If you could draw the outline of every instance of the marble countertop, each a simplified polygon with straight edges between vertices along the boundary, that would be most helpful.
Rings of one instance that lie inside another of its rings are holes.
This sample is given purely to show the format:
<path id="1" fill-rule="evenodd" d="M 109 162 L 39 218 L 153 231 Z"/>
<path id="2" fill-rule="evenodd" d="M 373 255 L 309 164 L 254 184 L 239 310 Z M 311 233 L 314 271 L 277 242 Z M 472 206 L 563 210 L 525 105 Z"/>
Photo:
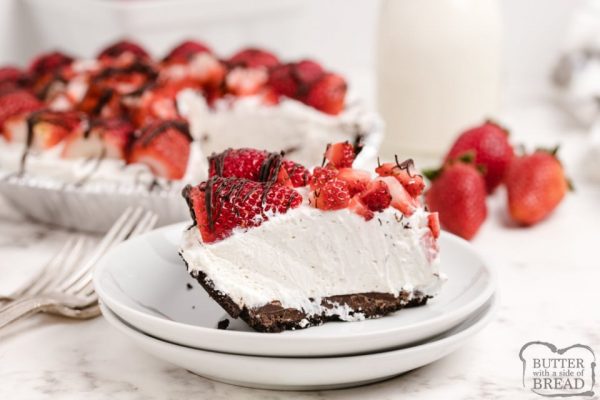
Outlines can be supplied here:
<path id="1" fill-rule="evenodd" d="M 100 318 L 91 321 L 75 322 L 48 316 L 38 316 L 0 330 L 0 399 L 128 399 L 278 399 L 392 399 L 397 398 L 426 399 L 539 398 L 521 386 L 522 366 L 517 353 L 525 343 L 534 340 L 545 340 L 562 347 L 577 343 L 588 344 L 600 355 L 600 319 L 596 318 L 600 301 L 600 262 L 595 252 L 600 232 L 600 187 L 583 180 L 579 161 L 586 145 L 585 135 L 569 124 L 551 103 L 538 102 L 533 105 L 514 107 L 501 118 L 512 130 L 513 139 L 527 143 L 550 144 L 561 142 L 565 165 L 575 181 L 577 191 L 569 196 L 551 218 L 535 227 L 524 229 L 511 226 L 505 211 L 505 194 L 501 189 L 489 201 L 489 217 L 473 244 L 496 266 L 499 279 L 500 306 L 496 319 L 463 348 L 438 362 L 385 382 L 353 389 L 319 392 L 278 392 L 247 389 L 210 381 L 145 354 Z M 16 285 L 42 265 L 71 233 L 28 222 L 0 204 L 0 292 Z"/>

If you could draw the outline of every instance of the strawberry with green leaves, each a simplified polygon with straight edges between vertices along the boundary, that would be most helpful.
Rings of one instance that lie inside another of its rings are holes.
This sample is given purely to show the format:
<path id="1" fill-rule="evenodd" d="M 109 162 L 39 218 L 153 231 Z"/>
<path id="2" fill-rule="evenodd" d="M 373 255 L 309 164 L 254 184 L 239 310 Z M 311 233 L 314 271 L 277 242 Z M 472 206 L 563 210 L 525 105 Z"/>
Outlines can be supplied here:
<path id="1" fill-rule="evenodd" d="M 509 166 L 506 178 L 506 185 L 508 197 L 508 207 L 511 217 L 518 223 L 524 225 L 532 225 L 546 218 L 560 203 L 569 189 L 570 185 L 563 168 L 557 157 L 558 147 L 552 150 L 538 150 L 532 153 L 516 157 Z"/>
<path id="2" fill-rule="evenodd" d="M 425 173 L 432 182 L 430 188 L 425 194 L 426 203 L 430 210 L 439 213 L 439 222 L 443 228 L 468 240 L 474 237 L 487 217 L 486 194 L 486 185 L 480 170 L 468 159 L 451 161 L 436 171 L 430 171 Z"/>
<path id="3" fill-rule="evenodd" d="M 502 183 L 508 167 L 514 155 L 513 148 L 509 142 L 508 137 L 508 131 L 497 123 L 488 120 L 483 124 L 463 132 L 456 140 L 451 148 L 445 158 L 445 162 L 451 161 L 466 155 L 470 154 L 474 159 L 475 164 L 484 168 L 483 172 L 486 184 L 487 193 L 491 193 Z"/>

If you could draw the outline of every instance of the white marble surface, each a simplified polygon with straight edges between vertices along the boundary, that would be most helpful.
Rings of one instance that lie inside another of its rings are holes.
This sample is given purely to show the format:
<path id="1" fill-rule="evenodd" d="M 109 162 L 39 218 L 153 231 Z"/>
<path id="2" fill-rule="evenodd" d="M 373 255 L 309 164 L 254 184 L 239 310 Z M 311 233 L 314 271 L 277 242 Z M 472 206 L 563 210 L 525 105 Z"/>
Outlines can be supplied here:
<path id="1" fill-rule="evenodd" d="M 521 387 L 521 363 L 517 354 L 522 345 L 531 340 L 547 340 L 561 347 L 577 343 L 589 344 L 600 356 L 600 322 L 598 318 L 600 263 L 596 252 L 600 235 L 600 187 L 582 181 L 579 161 L 585 148 L 585 136 L 572 127 L 552 105 L 538 101 L 513 105 L 502 119 L 512 128 L 514 140 L 542 144 L 561 142 L 566 166 L 575 181 L 577 191 L 570 195 L 551 218 L 535 227 L 527 229 L 516 228 L 507 222 L 503 190 L 497 193 L 489 200 L 489 217 L 473 244 L 497 267 L 501 305 L 496 320 L 462 349 L 438 362 L 386 382 L 353 389 L 312 393 L 273 392 L 241 388 L 215 382 L 194 375 L 145 354 L 112 328 L 101 318 L 85 322 L 73 322 L 46 316 L 38 316 L 0 331 L 0 399 L 177 399 L 181 398 L 210 399 L 246 398 L 251 399 L 393 399 L 398 398 L 427 399 L 538 398 Z M 71 233 L 64 232 L 25 221 L 0 204 L 0 291 L 15 285 L 42 264 Z"/>

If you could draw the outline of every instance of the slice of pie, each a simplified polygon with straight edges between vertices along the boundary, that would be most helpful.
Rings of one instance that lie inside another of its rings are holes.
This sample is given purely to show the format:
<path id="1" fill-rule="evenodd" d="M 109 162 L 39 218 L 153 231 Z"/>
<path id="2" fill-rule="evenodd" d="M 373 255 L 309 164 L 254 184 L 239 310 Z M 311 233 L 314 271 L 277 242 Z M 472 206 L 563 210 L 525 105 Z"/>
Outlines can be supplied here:
<path id="1" fill-rule="evenodd" d="M 443 279 L 440 275 L 437 240 L 439 229 L 437 214 L 428 212 L 419 200 L 424 187 L 423 179 L 412 171 L 412 161 L 388 163 L 378 166 L 375 174 L 351 168 L 356 149 L 347 142 L 328 146 L 325 156 L 327 163 L 310 172 L 303 166 L 286 159 L 281 154 L 249 149 L 228 150 L 209 159 L 209 179 L 197 186 L 187 186 L 183 192 L 194 222 L 185 232 L 180 252 L 190 273 L 233 318 L 241 318 L 258 331 L 271 332 L 308 327 L 332 320 L 351 321 L 380 317 L 405 307 L 423 305 L 438 292 Z"/>

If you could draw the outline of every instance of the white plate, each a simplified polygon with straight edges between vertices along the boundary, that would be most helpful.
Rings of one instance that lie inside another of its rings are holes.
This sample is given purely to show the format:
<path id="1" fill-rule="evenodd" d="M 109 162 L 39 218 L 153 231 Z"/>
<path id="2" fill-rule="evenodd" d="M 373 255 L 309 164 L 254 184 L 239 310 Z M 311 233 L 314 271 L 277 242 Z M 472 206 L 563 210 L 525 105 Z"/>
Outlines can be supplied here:
<path id="1" fill-rule="evenodd" d="M 130 338 L 139 346 L 148 353 L 210 379 L 237 385 L 250 387 L 283 390 L 307 390 L 330 389 L 355 386 L 387 379 L 438 360 L 456 350 L 484 327 L 492 319 L 496 305 L 496 300 L 495 297 L 457 326 L 432 340 L 410 347 L 384 352 L 355 356 L 316 358 L 293 358 L 248 356 L 206 351 L 178 345 L 157 339 L 145 334 L 126 324 L 104 306 L 103 313 L 108 322 Z"/>
<path id="2" fill-rule="evenodd" d="M 218 304 L 212 300 L 200 285 L 187 274 L 185 267 L 177 252 L 178 246 L 185 224 L 178 224 L 153 231 L 119 245 L 104 258 L 96 271 L 94 282 L 101 299 L 119 316 L 133 326 L 149 334 L 174 343 L 207 350 L 241 354 L 267 356 L 319 356 L 357 354 L 383 350 L 404 345 L 436 335 L 459 323 L 487 301 L 494 292 L 494 276 L 488 266 L 469 243 L 455 236 L 443 233 L 440 240 L 442 259 L 442 269 L 449 277 L 439 296 L 424 306 L 401 310 L 383 318 L 356 322 L 330 322 L 318 327 L 272 334 L 254 332 L 242 321 L 232 320 Z M 227 330 L 217 330 L 217 323 L 227 317 L 231 323 Z"/>

